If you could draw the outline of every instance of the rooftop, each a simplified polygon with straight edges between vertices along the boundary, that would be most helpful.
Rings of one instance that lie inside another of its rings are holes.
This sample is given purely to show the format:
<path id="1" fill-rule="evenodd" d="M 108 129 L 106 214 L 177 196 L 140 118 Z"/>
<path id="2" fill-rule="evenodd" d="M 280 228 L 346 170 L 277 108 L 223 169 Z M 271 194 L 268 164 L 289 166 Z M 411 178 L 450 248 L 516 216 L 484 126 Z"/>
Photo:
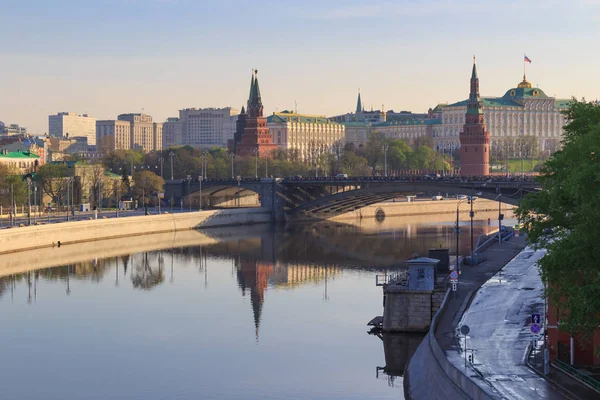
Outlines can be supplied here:
<path id="1" fill-rule="evenodd" d="M 38 159 L 41 158 L 37 155 L 33 153 L 26 151 L 23 152 L 17 151 L 14 152 L 0 152 L 0 158 L 11 158 L 32 159 Z"/>
<path id="2" fill-rule="evenodd" d="M 334 122 L 329 120 L 326 116 L 322 115 L 299 114 L 286 110 L 281 112 L 273 114 L 267 117 L 267 122 L 274 123 L 283 123 L 290 122 L 309 123 L 326 124 L 335 125 L 341 125 L 340 123 Z"/>

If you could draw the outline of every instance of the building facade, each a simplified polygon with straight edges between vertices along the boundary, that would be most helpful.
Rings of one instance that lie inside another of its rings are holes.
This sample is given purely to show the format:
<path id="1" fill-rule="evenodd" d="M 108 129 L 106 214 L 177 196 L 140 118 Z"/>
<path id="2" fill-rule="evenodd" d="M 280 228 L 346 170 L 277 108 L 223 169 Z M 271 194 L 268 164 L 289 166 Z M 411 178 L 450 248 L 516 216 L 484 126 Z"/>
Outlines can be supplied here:
<path id="1" fill-rule="evenodd" d="M 345 125 L 331 121 L 327 117 L 318 115 L 297 114 L 289 111 L 284 111 L 279 113 L 275 113 L 267 118 L 267 123 L 274 143 L 281 148 L 290 151 L 296 151 L 301 159 L 305 161 L 309 160 L 315 151 L 321 151 L 334 152 L 336 146 L 344 147 L 345 139 Z"/>
<path id="2" fill-rule="evenodd" d="M 516 87 L 510 89 L 501 97 L 485 97 L 481 98 L 484 117 L 489 131 L 491 135 L 492 147 L 504 138 L 516 138 L 524 136 L 533 136 L 537 138 L 539 149 L 552 152 L 557 149 L 562 138 L 565 118 L 562 113 L 568 106 L 570 99 L 558 99 L 546 95 L 542 89 L 535 88 L 524 78 Z M 459 144 L 459 135 L 465 122 L 468 99 L 443 107 L 442 114 L 442 128 L 441 135 L 433 138 L 437 145 L 452 144 L 456 146 Z"/>
<path id="3" fill-rule="evenodd" d="M 18 151 L 10 152 L 6 150 L 0 150 L 0 163 L 9 167 L 9 168 L 19 172 L 19 173 L 24 174 L 30 172 L 34 172 L 40 164 L 40 157 L 37 155 L 28 151 Z"/>
<path id="4" fill-rule="evenodd" d="M 96 119 L 86 114 L 80 115 L 70 112 L 60 112 L 55 115 L 49 115 L 49 128 L 48 132 L 50 136 L 59 137 L 86 137 L 89 146 L 96 146 Z"/>
<path id="5" fill-rule="evenodd" d="M 115 120 L 98 120 L 96 124 L 97 144 L 97 148 L 99 152 L 107 153 L 116 150 L 128 150 L 132 147 L 130 143 L 131 137 L 130 128 L 131 124 L 127 121 Z"/>
<path id="6" fill-rule="evenodd" d="M 236 155 L 250 155 L 258 153 L 261 156 L 267 156 L 277 149 L 277 145 L 273 143 L 272 136 L 267 125 L 267 120 L 263 114 L 263 107 L 257 75 L 257 70 L 254 70 L 252 74 L 250 93 L 246 108 L 247 114 L 239 117 L 244 121 L 243 128 L 243 132 L 236 132 L 236 136 L 239 137 L 239 141 L 235 143 L 234 147 Z M 236 124 L 241 129 L 243 124 Z"/>
<path id="7" fill-rule="evenodd" d="M 130 149 L 135 150 L 140 150 L 144 152 L 148 152 L 156 149 L 154 147 L 155 140 L 154 139 L 154 128 L 153 121 L 151 116 L 143 113 L 131 113 L 127 114 L 122 114 L 118 116 L 118 120 L 122 121 L 126 121 L 130 123 Z"/>
<path id="8" fill-rule="evenodd" d="M 168 118 L 163 127 L 165 131 L 164 136 L 164 144 L 165 148 L 171 146 L 180 146 L 185 145 L 199 148 L 226 147 L 229 140 L 233 139 L 235 130 L 236 116 L 238 111 L 230 107 L 223 108 L 203 108 L 199 109 L 193 108 L 184 109 L 179 111 L 179 118 Z"/>

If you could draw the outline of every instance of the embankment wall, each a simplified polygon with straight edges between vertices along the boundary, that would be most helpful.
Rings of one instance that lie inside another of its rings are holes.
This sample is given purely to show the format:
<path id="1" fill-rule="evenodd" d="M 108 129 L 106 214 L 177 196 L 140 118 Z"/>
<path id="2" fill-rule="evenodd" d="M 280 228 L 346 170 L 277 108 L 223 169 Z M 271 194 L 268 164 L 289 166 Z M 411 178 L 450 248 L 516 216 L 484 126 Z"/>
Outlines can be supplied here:
<path id="1" fill-rule="evenodd" d="M 369 218 L 375 218 L 379 210 L 383 211 L 385 217 L 400 216 L 430 215 L 449 214 L 456 215 L 457 202 L 456 198 L 436 201 L 430 200 L 392 202 L 384 202 L 375 204 L 332 217 L 330 220 L 339 220 Z M 498 202 L 480 198 L 473 203 L 473 210 L 476 212 L 498 212 Z M 468 215 L 470 208 L 466 201 L 459 206 L 459 213 Z M 502 214 L 511 211 L 516 207 L 508 204 L 501 203 Z"/>
<path id="2" fill-rule="evenodd" d="M 75 244 L 107 239 L 121 238 L 158 233 L 181 231 L 203 228 L 263 223 L 272 222 L 272 212 L 264 208 L 247 208 L 243 209 L 211 210 L 186 213 L 138 216 L 82 221 L 78 221 L 7 229 L 0 231 L 0 254 L 11 253 L 26 250 Z"/>

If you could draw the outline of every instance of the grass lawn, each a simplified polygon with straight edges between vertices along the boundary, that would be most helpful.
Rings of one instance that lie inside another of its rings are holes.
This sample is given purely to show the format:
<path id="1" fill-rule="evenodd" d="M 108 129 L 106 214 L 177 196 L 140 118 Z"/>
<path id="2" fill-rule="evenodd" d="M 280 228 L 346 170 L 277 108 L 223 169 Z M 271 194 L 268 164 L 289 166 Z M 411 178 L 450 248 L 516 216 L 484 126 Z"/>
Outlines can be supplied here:
<path id="1" fill-rule="evenodd" d="M 534 167 L 543 160 L 535 159 L 525 159 L 523 162 L 523 172 L 532 172 Z M 509 162 L 509 171 L 512 173 L 517 173 L 521 172 L 521 159 L 510 159 Z M 505 161 L 501 163 L 496 162 L 491 164 L 491 168 L 492 172 L 506 172 L 506 161 Z"/>

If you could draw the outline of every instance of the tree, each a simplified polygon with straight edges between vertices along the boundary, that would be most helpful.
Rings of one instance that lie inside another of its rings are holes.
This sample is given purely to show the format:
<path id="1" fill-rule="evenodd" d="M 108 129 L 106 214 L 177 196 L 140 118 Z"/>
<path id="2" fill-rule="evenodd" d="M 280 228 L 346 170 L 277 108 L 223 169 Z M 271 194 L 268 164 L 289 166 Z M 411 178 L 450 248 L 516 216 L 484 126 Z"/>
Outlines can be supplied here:
<path id="1" fill-rule="evenodd" d="M 340 159 L 340 166 L 341 172 L 349 175 L 350 176 L 367 176 L 372 174 L 371 168 L 370 168 L 366 159 L 356 154 L 352 151 L 344 151 L 344 152 Z"/>
<path id="2" fill-rule="evenodd" d="M 14 205 L 24 205 L 27 201 L 27 194 L 28 196 L 27 183 L 22 178 L 17 169 L 9 167 L 4 164 L 0 164 L 0 205 L 6 208 L 11 205 L 14 200 Z"/>
<path id="3" fill-rule="evenodd" d="M 547 295 L 558 308 L 559 327 L 562 331 L 580 334 L 585 337 L 594 331 L 600 324 L 600 255 L 597 250 L 597 239 L 600 235 L 600 208 L 597 203 L 600 196 L 600 106 L 594 103 L 573 101 L 565 113 L 568 122 L 564 129 L 563 148 L 555 153 L 545 163 L 538 178 L 544 190 L 526 196 L 517 210 L 517 215 L 527 229 L 529 242 L 547 249 L 546 255 L 538 262 L 543 281 L 548 284 Z"/>
<path id="4" fill-rule="evenodd" d="M 51 164 L 46 164 L 40 167 L 37 172 L 38 178 L 41 183 L 43 191 L 51 197 L 54 202 L 62 203 L 66 193 L 67 187 L 67 183 L 65 179 L 67 171 L 67 168 L 65 164 L 59 164 L 49 163 Z"/>
<path id="5" fill-rule="evenodd" d="M 147 212 L 147 206 L 148 202 L 153 203 L 157 201 L 156 194 L 163 191 L 165 182 L 163 178 L 149 171 L 143 171 L 134 174 L 133 178 L 134 184 L 134 193 L 137 200 L 141 201 L 144 206 L 145 211 Z"/>

